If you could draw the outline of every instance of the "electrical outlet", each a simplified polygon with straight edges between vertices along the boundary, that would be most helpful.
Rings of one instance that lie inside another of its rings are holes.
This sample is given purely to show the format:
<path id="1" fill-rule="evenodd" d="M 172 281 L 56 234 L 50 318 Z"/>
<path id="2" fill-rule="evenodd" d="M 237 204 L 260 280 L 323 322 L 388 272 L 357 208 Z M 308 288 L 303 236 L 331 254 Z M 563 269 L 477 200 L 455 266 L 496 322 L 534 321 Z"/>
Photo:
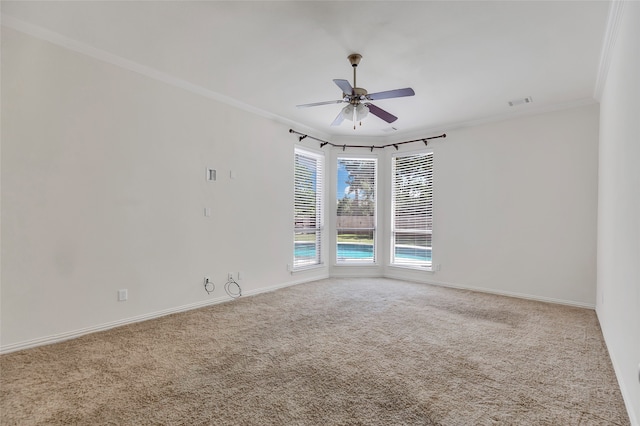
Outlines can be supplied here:
<path id="1" fill-rule="evenodd" d="M 126 301 L 128 298 L 128 290 L 126 289 L 121 289 L 117 291 L 118 297 L 118 301 Z"/>

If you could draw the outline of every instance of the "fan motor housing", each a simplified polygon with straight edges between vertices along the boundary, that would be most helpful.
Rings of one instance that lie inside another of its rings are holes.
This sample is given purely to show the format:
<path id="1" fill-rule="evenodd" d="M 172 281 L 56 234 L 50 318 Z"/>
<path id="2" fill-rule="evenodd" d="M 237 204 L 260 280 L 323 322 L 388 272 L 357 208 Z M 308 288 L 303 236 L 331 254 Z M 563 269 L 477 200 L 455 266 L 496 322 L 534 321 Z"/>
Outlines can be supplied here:
<path id="1" fill-rule="evenodd" d="M 365 100 L 368 92 L 364 89 L 362 88 L 357 87 L 353 88 L 353 95 L 351 98 L 351 103 L 356 104 L 360 102 L 361 100 Z"/>
<path id="2" fill-rule="evenodd" d="M 366 90 L 362 88 L 356 87 L 353 89 L 354 95 L 355 95 L 359 97 L 365 96 L 368 94 L 367 90 Z"/>

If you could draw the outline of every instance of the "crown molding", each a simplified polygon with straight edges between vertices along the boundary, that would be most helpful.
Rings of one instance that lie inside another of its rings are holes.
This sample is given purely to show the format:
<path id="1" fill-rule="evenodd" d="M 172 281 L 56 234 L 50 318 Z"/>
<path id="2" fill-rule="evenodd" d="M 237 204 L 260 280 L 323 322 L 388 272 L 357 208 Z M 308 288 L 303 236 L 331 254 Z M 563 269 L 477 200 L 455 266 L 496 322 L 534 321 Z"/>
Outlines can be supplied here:
<path id="1" fill-rule="evenodd" d="M 329 141 L 338 143 L 344 140 L 353 140 L 353 136 L 335 135 L 327 134 L 319 129 L 313 128 L 253 106 L 158 70 L 89 45 L 33 24 L 3 14 L 1 22 L 3 26 L 98 60 L 136 73 L 161 82 L 262 117 Z M 440 125 L 427 127 L 406 133 L 378 136 L 358 137 L 358 140 L 374 143 L 393 143 L 402 139 L 421 138 L 426 133 L 437 133 L 502 121 L 524 116 L 534 115 L 589 105 L 599 101 L 608 69 L 612 49 L 615 42 L 624 1 L 616 0 L 611 3 L 607 30 L 601 56 L 600 70 L 596 86 L 596 95 L 592 98 L 584 99 L 541 107 L 531 106 L 516 112 L 511 112 L 481 118 L 447 123 Z"/>
<path id="2" fill-rule="evenodd" d="M 291 120 L 239 101 L 235 99 L 169 74 L 103 50 L 36 25 L 2 14 L 2 26 L 6 27 L 39 39 L 98 60 L 133 72 L 195 94 L 280 123 L 289 127 L 293 126 L 310 131 L 316 131 Z"/>
<path id="3" fill-rule="evenodd" d="M 533 105 L 525 109 L 517 111 L 512 111 L 502 114 L 498 114 L 480 118 L 448 123 L 442 125 L 427 127 L 420 130 L 403 135 L 403 139 L 418 139 L 422 137 L 426 134 L 448 133 L 454 130 L 485 125 L 488 124 L 497 123 L 524 117 L 529 117 L 549 113 L 583 107 L 598 104 L 597 100 L 590 98 L 585 98 L 572 101 L 537 107 Z M 388 143 L 395 142 L 395 140 L 389 140 Z"/>
<path id="4" fill-rule="evenodd" d="M 613 50 L 615 45 L 620 24 L 623 13 L 623 8 L 625 2 L 621 0 L 613 0 L 610 5 L 608 20 L 603 41 L 597 78 L 594 90 L 594 98 L 600 102 L 607 78 Z"/>

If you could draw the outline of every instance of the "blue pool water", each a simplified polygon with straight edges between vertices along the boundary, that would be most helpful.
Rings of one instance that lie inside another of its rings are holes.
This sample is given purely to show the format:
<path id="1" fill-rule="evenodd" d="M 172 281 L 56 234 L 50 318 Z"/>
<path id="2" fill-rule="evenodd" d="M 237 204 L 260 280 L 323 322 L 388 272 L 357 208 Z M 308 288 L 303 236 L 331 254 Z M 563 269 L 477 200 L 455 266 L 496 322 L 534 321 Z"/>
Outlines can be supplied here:
<path id="1" fill-rule="evenodd" d="M 431 261 L 432 250 L 425 248 L 407 246 L 395 247 L 395 257 L 398 259 L 414 260 L 423 261 Z"/>
<path id="2" fill-rule="evenodd" d="M 362 260 L 373 259 L 373 246 L 369 244 L 338 243 L 337 254 L 338 259 L 351 259 Z M 407 246 L 401 246 L 395 248 L 395 258 L 402 259 L 420 261 L 431 261 L 431 249 Z M 315 257 L 315 243 L 296 243 L 295 248 L 295 257 L 298 258 L 302 257 L 311 259 Z"/>
<path id="3" fill-rule="evenodd" d="M 351 259 L 364 260 L 368 259 L 373 260 L 374 253 L 373 252 L 373 245 L 367 244 L 350 244 L 338 243 L 337 256 L 340 259 Z"/>

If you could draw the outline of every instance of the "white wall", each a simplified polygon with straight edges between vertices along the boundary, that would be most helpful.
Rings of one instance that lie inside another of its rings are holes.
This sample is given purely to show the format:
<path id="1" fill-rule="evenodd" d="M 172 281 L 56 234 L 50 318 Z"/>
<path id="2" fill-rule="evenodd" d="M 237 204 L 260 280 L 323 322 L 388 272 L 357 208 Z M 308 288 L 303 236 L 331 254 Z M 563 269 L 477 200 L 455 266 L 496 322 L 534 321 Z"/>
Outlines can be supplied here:
<path id="1" fill-rule="evenodd" d="M 640 55 L 640 2 L 624 2 L 623 7 L 601 101 L 599 172 L 597 304 L 597 311 L 604 335 L 633 424 L 640 425 L 640 385 L 639 381 L 640 359 Z"/>
<path id="2" fill-rule="evenodd" d="M 447 139 L 429 142 L 434 151 L 434 211 L 433 262 L 442 266 L 440 272 L 424 273 L 387 268 L 387 276 L 396 277 L 586 306 L 595 306 L 598 124 L 598 104 L 524 117 L 447 132 Z"/>
<path id="3" fill-rule="evenodd" d="M 288 132 L 288 127 L 8 29 L 2 29 L 2 201 L 1 342 L 3 352 L 72 336 L 79 333 L 228 298 L 223 289 L 227 271 L 242 272 L 241 286 L 246 294 L 327 275 L 327 268 L 291 275 L 286 269 L 292 258 L 292 187 L 294 138 Z M 209 275 L 218 287 L 211 296 L 204 291 L 203 276 Z M 205 182 L 205 167 L 217 168 L 218 182 Z M 128 289 L 129 301 L 117 302 L 117 289 Z M 212 208 L 212 217 L 204 217 L 204 207 Z M 230 180 L 231 169 L 238 175 Z"/>
<path id="4" fill-rule="evenodd" d="M 241 286 L 247 294 L 320 277 L 332 275 L 382 275 L 591 306 L 595 304 L 595 268 L 598 108 L 594 105 L 450 131 L 447 138 L 429 142 L 435 153 L 435 200 L 434 261 L 442 266 L 441 272 L 428 273 L 385 267 L 388 256 L 388 183 L 391 148 L 381 152 L 379 200 L 380 264 L 372 268 L 334 267 L 330 258 L 324 268 L 290 274 L 286 267 L 292 256 L 292 202 L 293 144 L 297 141 L 282 124 L 239 110 L 11 30 L 2 30 L 2 234 L 1 349 L 8 351 L 167 312 L 228 299 L 222 289 L 227 271 L 242 272 Z M 214 295 L 207 295 L 201 283 L 206 274 L 218 285 Z M 206 166 L 218 169 L 218 181 L 210 184 L 204 180 Z M 129 289 L 129 301 L 116 302 L 116 290 Z M 339 151 L 326 149 L 329 171 Z M 329 175 L 329 197 L 335 198 L 335 179 Z M 212 217 L 203 217 L 204 207 L 212 208 Z M 406 151 L 420 146 L 404 145 Z M 232 169 L 238 178 L 228 177 Z"/>

